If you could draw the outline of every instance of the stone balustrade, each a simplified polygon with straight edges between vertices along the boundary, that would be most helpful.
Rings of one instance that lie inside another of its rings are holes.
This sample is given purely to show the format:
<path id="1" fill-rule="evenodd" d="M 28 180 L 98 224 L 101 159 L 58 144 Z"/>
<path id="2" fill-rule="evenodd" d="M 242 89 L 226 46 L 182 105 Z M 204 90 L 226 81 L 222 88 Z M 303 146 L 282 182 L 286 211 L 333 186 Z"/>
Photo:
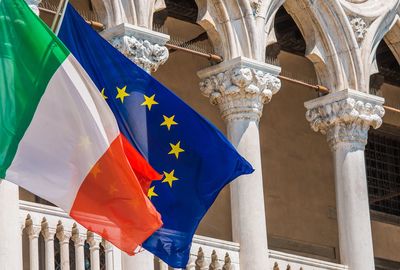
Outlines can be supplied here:
<path id="1" fill-rule="evenodd" d="M 277 251 L 269 250 L 269 255 L 270 263 L 273 264 L 269 267 L 273 270 L 348 270 L 348 267 L 344 265 L 332 263 L 324 261 L 286 253 Z"/>
<path id="2" fill-rule="evenodd" d="M 37 270 L 41 269 L 50 270 L 67 270 L 71 269 L 82 270 L 90 269 L 95 270 L 122 270 L 122 262 L 121 251 L 99 237 L 78 224 L 59 208 L 20 200 L 20 217 L 23 245 L 24 269 Z M 194 236 L 190 260 L 186 269 L 191 270 L 240 270 L 239 251 L 239 244 L 202 236 Z M 268 269 L 275 270 L 312 270 L 348 270 L 346 266 L 270 250 L 268 255 L 272 264 Z M 154 269 L 163 270 L 171 269 L 163 262 L 155 257 L 154 262 Z"/>

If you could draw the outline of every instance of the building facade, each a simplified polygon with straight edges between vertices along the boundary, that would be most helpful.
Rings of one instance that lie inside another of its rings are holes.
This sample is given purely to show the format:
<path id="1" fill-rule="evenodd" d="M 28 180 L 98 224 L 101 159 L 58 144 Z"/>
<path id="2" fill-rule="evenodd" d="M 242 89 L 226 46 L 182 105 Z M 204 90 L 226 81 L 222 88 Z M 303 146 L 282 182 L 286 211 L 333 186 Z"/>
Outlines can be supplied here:
<path id="1" fill-rule="evenodd" d="M 357 270 L 400 269 L 400 78 L 400 0 L 91 0 L 70 0 L 80 13 L 108 40 L 131 60 L 145 69 L 223 131 L 238 150 L 256 168 L 253 174 L 240 177 L 224 189 L 200 225 L 193 243 L 192 256 L 187 269 L 240 269 L 245 270 L 276 269 L 352 269 Z M 47 269 L 165 270 L 169 267 L 145 251 L 131 258 L 78 225 L 59 209 L 10 183 L 2 180 L 0 187 L 0 269 Z M 58 4 L 57 0 L 27 0 L 28 4 L 50 25 Z"/>

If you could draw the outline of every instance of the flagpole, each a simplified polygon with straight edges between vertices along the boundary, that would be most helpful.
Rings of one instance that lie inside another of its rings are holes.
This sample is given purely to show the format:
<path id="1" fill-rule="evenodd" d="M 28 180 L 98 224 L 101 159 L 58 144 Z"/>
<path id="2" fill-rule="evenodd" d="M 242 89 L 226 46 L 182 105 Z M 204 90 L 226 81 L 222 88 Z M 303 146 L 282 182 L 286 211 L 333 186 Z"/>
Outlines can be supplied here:
<path id="1" fill-rule="evenodd" d="M 51 30 L 57 35 L 59 31 L 65 14 L 67 5 L 69 1 L 70 0 L 60 0 L 55 16 L 52 23 Z"/>

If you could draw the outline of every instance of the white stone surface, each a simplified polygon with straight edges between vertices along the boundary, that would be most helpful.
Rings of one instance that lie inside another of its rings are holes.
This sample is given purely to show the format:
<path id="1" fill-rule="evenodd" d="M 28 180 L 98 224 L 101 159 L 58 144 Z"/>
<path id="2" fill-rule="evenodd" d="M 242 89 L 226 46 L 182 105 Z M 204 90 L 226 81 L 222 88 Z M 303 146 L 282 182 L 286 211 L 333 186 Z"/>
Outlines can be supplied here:
<path id="1" fill-rule="evenodd" d="M 164 46 L 169 39 L 169 36 L 164 34 L 126 23 L 121 24 L 108 29 L 102 32 L 101 35 L 111 43 L 116 48 L 128 58 L 148 72 L 155 72 L 159 66 L 165 63 L 170 55 L 168 49 Z"/>
<path id="2" fill-rule="evenodd" d="M 154 256 L 150 253 L 145 250 L 134 256 L 130 256 L 125 253 L 122 254 L 122 269 L 125 270 L 154 270 Z"/>
<path id="3" fill-rule="evenodd" d="M 367 184 L 364 151 L 370 126 L 377 129 L 381 125 L 384 112 L 382 105 L 384 101 L 382 98 L 352 90 L 346 90 L 327 95 L 305 103 L 307 110 L 306 117 L 313 129 L 327 135 L 327 139 L 333 152 L 333 156 L 335 173 L 336 203 L 339 234 L 339 243 L 341 263 L 348 265 L 350 269 L 359 270 L 374 270 L 374 255 L 372 241 Z"/>
<path id="4" fill-rule="evenodd" d="M 281 86 L 280 81 L 276 77 L 281 70 L 277 67 L 242 57 L 238 57 L 198 72 L 198 76 L 202 79 L 200 89 L 205 96 L 210 98 L 211 103 L 219 106 L 222 117 L 226 121 L 228 138 L 237 149 L 240 154 L 250 162 L 255 170 L 253 174 L 241 176 L 231 183 L 231 200 L 233 241 L 240 243 L 240 268 L 248 270 L 265 269 L 268 264 L 267 247 L 267 228 L 266 228 L 262 172 L 258 124 L 262 113 L 263 105 L 271 100 L 273 94 L 277 93 Z"/>
<path id="5" fill-rule="evenodd" d="M 0 270 L 22 269 L 22 250 L 21 229 L 18 206 L 19 196 L 18 186 L 7 181 L 0 180 L 0 263 Z"/>
<path id="6" fill-rule="evenodd" d="M 99 15 L 102 22 L 111 28 L 122 23 L 128 23 L 146 28 L 151 29 L 153 22 L 153 13 L 163 9 L 166 7 L 164 0 L 145 0 L 147 1 L 139 0 L 93 0 L 92 4 L 95 10 Z"/>
<path id="7" fill-rule="evenodd" d="M 32 225 L 36 227 L 42 225 L 41 233 L 44 235 L 44 240 L 53 238 L 56 228 L 62 225 L 63 233 L 69 235 L 76 239 L 77 234 L 81 237 L 80 241 L 86 238 L 89 242 L 94 236 L 79 225 L 64 212 L 60 208 L 23 201 L 19 201 L 19 207 L 16 211 L 19 215 L 19 220 L 24 226 Z M 239 270 L 248 268 L 241 268 L 239 255 L 240 247 L 238 243 L 231 242 L 207 237 L 194 235 L 191 251 L 191 257 L 187 269 L 195 270 L 199 263 L 199 249 L 202 248 L 202 253 L 203 269 L 208 270 L 214 259 L 223 270 Z M 347 270 L 347 266 L 285 253 L 271 250 L 264 250 L 264 254 L 269 254 L 269 259 L 271 263 L 268 268 L 264 265 L 262 269 L 273 269 L 275 262 L 282 269 L 287 269 L 288 264 L 292 269 L 317 270 Z M 124 269 L 121 264 L 121 252 L 113 246 L 103 241 L 102 244 L 105 249 L 107 270 L 120 270 Z M 22 269 L 20 268 L 3 268 L 0 263 L 0 269 Z M 99 237 L 94 235 L 97 245 Z M 22 249 L 20 249 L 18 254 L 22 254 Z M 152 265 L 150 268 L 142 268 L 148 270 L 152 269 Z M 141 268 L 127 268 L 136 270 Z M 54 249 L 52 254 L 54 257 Z M 162 264 L 164 268 L 166 264 Z M 51 255 L 50 253 L 44 255 Z"/>

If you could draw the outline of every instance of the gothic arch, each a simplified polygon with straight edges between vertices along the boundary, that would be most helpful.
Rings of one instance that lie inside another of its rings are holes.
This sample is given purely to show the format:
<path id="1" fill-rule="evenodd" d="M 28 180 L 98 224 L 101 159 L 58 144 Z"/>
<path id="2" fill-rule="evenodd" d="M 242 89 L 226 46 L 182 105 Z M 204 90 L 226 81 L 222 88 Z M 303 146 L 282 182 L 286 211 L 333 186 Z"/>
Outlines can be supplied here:
<path id="1" fill-rule="evenodd" d="M 333 1 L 323 1 L 287 0 L 284 5 L 286 9 L 293 17 L 304 36 L 307 44 L 306 55 L 314 64 L 320 83 L 335 91 L 343 90 L 349 88 L 365 92 L 369 92 L 369 79 L 370 75 L 377 72 L 375 56 L 376 49 L 380 41 L 390 28 L 399 5 L 398 0 L 391 0 L 383 2 L 378 0 L 358 1 L 339 0 Z"/>
<path id="2" fill-rule="evenodd" d="M 392 26 L 385 36 L 384 39 L 387 44 L 392 52 L 398 63 L 400 64 L 400 18 L 399 14 L 397 14 Z"/>
<path id="3" fill-rule="evenodd" d="M 106 25 L 107 29 L 122 23 L 129 23 L 134 25 L 143 27 L 148 29 L 152 29 L 153 17 L 154 12 L 165 8 L 165 4 L 164 0 L 145 0 L 147 1 L 139 0 L 92 0 L 92 3 L 95 10 L 98 13 L 101 21 Z"/>
<path id="4" fill-rule="evenodd" d="M 231 59 L 240 55 L 262 61 L 264 60 L 266 46 L 274 41 L 273 21 L 277 10 L 283 4 L 300 29 L 307 43 L 306 55 L 314 64 L 320 83 L 326 86 L 333 91 L 338 91 L 350 88 L 365 92 L 369 91 L 369 76 L 377 71 L 375 56 L 376 49 L 380 41 L 389 30 L 393 23 L 399 4 L 399 0 L 389 0 L 385 1 L 375 0 L 356 1 L 344 0 L 321 1 L 301 0 L 252 1 L 244 0 L 229 1 L 223 0 L 196 0 L 199 7 L 199 14 L 198 23 L 206 29 L 217 51 L 223 55 L 225 59 Z"/>

